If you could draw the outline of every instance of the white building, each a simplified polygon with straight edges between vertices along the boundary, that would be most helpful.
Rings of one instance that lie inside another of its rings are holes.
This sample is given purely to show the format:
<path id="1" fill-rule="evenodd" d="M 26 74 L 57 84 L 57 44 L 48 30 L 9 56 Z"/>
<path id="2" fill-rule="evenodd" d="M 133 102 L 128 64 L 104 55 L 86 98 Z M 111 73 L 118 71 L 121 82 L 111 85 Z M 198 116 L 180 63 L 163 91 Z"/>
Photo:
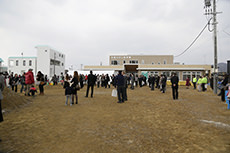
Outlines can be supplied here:
<path id="1" fill-rule="evenodd" d="M 29 68 L 32 68 L 33 70 L 33 72 L 37 72 L 37 57 L 9 57 L 8 60 L 8 70 L 10 75 L 12 71 L 15 74 L 23 74 L 23 73 L 28 71 Z"/>
<path id="2" fill-rule="evenodd" d="M 64 75 L 65 67 L 65 56 L 64 54 L 60 52 L 55 50 L 48 46 L 37 46 L 35 47 L 37 50 L 37 57 L 9 57 L 8 62 L 8 67 L 9 73 L 13 72 L 18 74 L 22 74 L 23 72 L 27 72 L 29 68 L 32 68 L 34 73 L 36 75 L 38 71 L 41 71 L 43 74 L 48 76 L 48 78 L 51 78 L 55 74 L 58 76 L 60 76 L 62 72 Z"/>
<path id="3" fill-rule="evenodd" d="M 48 46 L 37 46 L 35 47 L 37 50 L 37 71 L 41 71 L 41 72 L 49 77 L 53 77 L 55 73 L 58 76 L 60 76 L 62 72 L 64 75 L 65 67 L 65 55 L 62 53 L 53 49 Z"/>

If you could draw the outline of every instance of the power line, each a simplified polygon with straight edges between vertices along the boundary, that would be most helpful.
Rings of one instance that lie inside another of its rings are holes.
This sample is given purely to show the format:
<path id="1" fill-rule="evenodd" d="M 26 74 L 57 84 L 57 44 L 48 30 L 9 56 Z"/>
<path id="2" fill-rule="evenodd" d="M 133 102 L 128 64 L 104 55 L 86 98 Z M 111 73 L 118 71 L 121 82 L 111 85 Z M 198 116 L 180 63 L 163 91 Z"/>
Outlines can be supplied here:
<path id="1" fill-rule="evenodd" d="M 211 17 L 208 21 L 208 22 L 197 36 L 192 42 L 183 52 L 178 55 L 177 55 L 173 57 L 178 57 L 182 55 L 190 49 L 192 45 L 193 45 L 203 32 L 210 23 L 210 22 L 212 19 Z"/>
<path id="2" fill-rule="evenodd" d="M 229 36 L 230 36 L 230 34 L 224 30 L 222 31 Z"/>

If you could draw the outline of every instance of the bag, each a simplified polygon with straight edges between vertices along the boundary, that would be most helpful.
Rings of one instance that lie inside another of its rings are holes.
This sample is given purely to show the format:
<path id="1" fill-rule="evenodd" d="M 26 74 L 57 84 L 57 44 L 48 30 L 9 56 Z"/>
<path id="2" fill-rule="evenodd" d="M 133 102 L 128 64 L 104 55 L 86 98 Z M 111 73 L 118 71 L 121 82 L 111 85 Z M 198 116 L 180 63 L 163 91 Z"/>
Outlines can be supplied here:
<path id="1" fill-rule="evenodd" d="M 76 86 L 76 90 L 80 90 L 80 88 L 79 84 L 77 85 Z"/>
<path id="2" fill-rule="evenodd" d="M 113 97 L 117 97 L 117 90 L 115 89 L 112 90 L 112 95 Z"/>
<path id="3" fill-rule="evenodd" d="M 205 84 L 205 88 L 207 89 L 208 85 L 209 84 Z"/>

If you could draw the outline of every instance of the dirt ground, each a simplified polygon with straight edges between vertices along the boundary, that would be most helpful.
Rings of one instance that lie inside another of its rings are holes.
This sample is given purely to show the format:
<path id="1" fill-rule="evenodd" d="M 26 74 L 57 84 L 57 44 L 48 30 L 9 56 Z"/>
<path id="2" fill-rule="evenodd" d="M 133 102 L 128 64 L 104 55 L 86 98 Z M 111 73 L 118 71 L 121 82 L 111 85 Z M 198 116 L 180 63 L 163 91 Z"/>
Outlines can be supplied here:
<path id="1" fill-rule="evenodd" d="M 45 86 L 45 96 L 26 97 L 22 94 L 9 91 L 4 92 L 5 98 L 2 103 L 4 110 L 4 122 L 0 123 L 0 138 L 3 140 L 0 143 L 0 153 L 156 153 L 207 153 L 230 153 L 230 110 L 227 110 L 226 104 L 220 101 L 220 97 L 214 95 L 211 91 L 203 92 L 199 92 L 191 88 L 186 90 L 183 86 L 179 88 L 179 100 L 172 100 L 171 92 L 171 88 L 168 86 L 165 95 L 158 90 L 152 91 L 147 87 L 137 88 L 133 90 L 128 89 L 128 101 L 121 104 L 117 103 L 117 98 L 111 96 L 112 89 L 95 88 L 94 98 L 85 98 L 85 88 L 78 92 L 79 100 L 79 104 L 71 106 L 65 106 L 65 99 L 63 87 L 59 86 Z"/>

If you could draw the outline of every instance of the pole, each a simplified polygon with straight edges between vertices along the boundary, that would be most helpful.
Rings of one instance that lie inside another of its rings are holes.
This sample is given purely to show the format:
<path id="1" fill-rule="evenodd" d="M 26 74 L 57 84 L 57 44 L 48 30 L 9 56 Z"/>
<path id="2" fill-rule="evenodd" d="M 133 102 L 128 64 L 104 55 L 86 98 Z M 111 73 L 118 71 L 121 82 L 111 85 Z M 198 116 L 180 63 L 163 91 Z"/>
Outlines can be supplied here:
<path id="1" fill-rule="evenodd" d="M 216 13 L 217 15 L 216 8 L 216 0 L 213 0 L 213 18 L 214 34 L 214 76 L 213 83 L 213 87 L 214 91 L 213 89 L 214 94 L 217 94 L 217 73 L 218 69 L 217 60 L 217 28 Z"/>
<path id="2" fill-rule="evenodd" d="M 54 76 L 55 74 L 55 59 L 56 53 L 54 51 Z"/>

